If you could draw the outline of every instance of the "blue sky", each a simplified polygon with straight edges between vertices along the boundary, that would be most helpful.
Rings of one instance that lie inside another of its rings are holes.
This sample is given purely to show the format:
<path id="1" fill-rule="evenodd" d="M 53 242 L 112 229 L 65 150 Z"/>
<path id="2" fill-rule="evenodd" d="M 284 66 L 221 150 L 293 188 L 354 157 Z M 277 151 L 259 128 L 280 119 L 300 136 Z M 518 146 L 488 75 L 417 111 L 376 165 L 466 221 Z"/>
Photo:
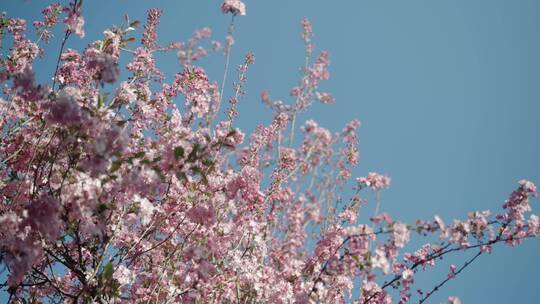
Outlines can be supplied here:
<path id="1" fill-rule="evenodd" d="M 274 99 L 289 100 L 288 92 L 297 82 L 303 59 L 302 43 L 300 37 L 300 21 L 305 16 L 313 22 L 316 50 L 327 49 L 331 55 L 331 78 L 320 87 L 334 94 L 337 102 L 331 106 L 317 105 L 309 112 L 300 116 L 300 120 L 314 118 L 323 126 L 336 131 L 353 118 L 360 118 L 360 165 L 354 173 L 358 176 L 377 171 L 392 176 L 392 187 L 382 194 L 382 210 L 401 220 L 412 222 L 417 218 L 432 219 L 434 214 L 440 214 L 448 223 L 454 218 L 464 218 L 467 211 L 490 209 L 496 213 L 519 179 L 524 178 L 540 183 L 540 138 L 537 133 L 540 129 L 540 2 L 533 0 L 435 0 L 357 0 L 353 1 L 285 0 L 264 1 L 246 0 L 247 16 L 238 18 L 231 63 L 237 66 L 248 51 L 255 53 L 256 62 L 248 72 L 247 95 L 241 100 L 239 126 L 246 131 L 252 130 L 256 124 L 269 122 L 271 114 L 260 105 L 259 93 L 267 88 Z M 429 303 L 440 303 L 450 295 L 458 295 L 464 303 L 537 303 L 540 296 L 537 280 L 539 267 L 540 242 L 532 240 L 516 249 L 497 247 L 490 256 L 483 256 L 454 281 L 445 286 Z M 161 7 L 164 13 L 159 29 L 161 43 L 188 39 L 195 29 L 207 26 L 213 28 L 215 38 L 223 39 L 229 19 L 219 12 L 218 0 L 108 0 L 85 0 L 86 37 L 82 40 L 72 37 L 67 47 L 80 48 L 101 37 L 104 27 L 121 23 L 125 12 L 133 19 L 144 20 L 146 8 Z M 47 1 L 4 0 L 0 5 L 0 11 L 34 20 Z M 427 273 L 418 279 L 419 288 L 428 289 L 446 275 L 445 265 L 441 270 Z M 212 78 L 221 80 L 222 58 L 215 57 L 204 62 Z M 36 68 L 39 77 L 45 81 L 53 65 L 53 55 L 39 62 Z M 170 75 L 180 70 L 174 56 L 163 57 L 159 66 Z M 59 46 L 58 37 L 47 50 L 55 54 Z M 533 202 L 536 212 L 540 211 L 537 200 Z M 454 261 L 465 260 L 469 253 Z"/>

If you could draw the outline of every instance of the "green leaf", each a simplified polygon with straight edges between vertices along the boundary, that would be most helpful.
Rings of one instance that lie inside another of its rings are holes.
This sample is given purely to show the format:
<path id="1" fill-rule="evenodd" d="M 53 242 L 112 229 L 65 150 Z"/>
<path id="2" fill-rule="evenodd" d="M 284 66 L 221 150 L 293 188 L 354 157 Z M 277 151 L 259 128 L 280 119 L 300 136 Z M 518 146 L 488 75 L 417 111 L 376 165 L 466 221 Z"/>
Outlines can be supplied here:
<path id="1" fill-rule="evenodd" d="M 137 28 L 140 26 L 141 22 L 137 20 L 134 21 L 129 24 L 130 27 Z"/>
<path id="2" fill-rule="evenodd" d="M 213 160 L 209 158 L 207 159 L 203 159 L 202 162 L 205 166 L 210 167 L 212 167 L 214 164 Z"/>
<path id="3" fill-rule="evenodd" d="M 107 205 L 108 204 L 102 203 L 98 205 L 97 208 L 98 213 L 101 213 L 111 208 Z"/>
<path id="4" fill-rule="evenodd" d="M 102 108 L 104 106 L 105 102 L 105 96 L 103 95 L 98 95 L 98 109 Z"/>
<path id="5" fill-rule="evenodd" d="M 182 181 L 187 181 L 187 175 L 183 172 L 176 172 L 176 174 L 175 174 L 177 178 L 178 179 Z"/>
<path id="6" fill-rule="evenodd" d="M 139 152 L 138 152 L 133 155 L 133 158 L 139 158 L 145 156 L 145 152 L 143 151 Z"/>
<path id="7" fill-rule="evenodd" d="M 188 156 L 187 160 L 188 162 L 192 162 L 196 160 L 197 158 L 197 154 L 200 147 L 199 144 L 195 144 L 192 150 Z"/>
<path id="8" fill-rule="evenodd" d="M 110 280 L 111 279 L 114 272 L 114 270 L 113 266 L 111 262 L 109 262 L 104 268 L 102 274 L 102 278 L 106 281 Z"/>
<path id="9" fill-rule="evenodd" d="M 113 161 L 112 166 L 111 164 L 110 172 L 113 173 L 117 171 L 121 166 L 122 162 L 121 160 L 116 160 L 118 161 Z"/>
<path id="10" fill-rule="evenodd" d="M 158 175 L 161 180 L 164 181 L 166 180 L 166 176 L 163 173 L 160 167 L 156 165 L 155 165 L 153 166 L 152 167 L 152 168 Z"/>
<path id="11" fill-rule="evenodd" d="M 201 181 L 202 181 L 204 185 L 208 186 L 209 184 L 207 177 L 204 173 L 201 173 Z"/>
<path id="12" fill-rule="evenodd" d="M 201 174 L 202 172 L 201 168 L 197 166 L 194 166 L 190 168 L 193 173 L 196 174 Z"/>
<path id="13" fill-rule="evenodd" d="M 174 148 L 174 155 L 176 160 L 177 160 L 184 157 L 184 151 L 183 147 L 179 146 L 178 146 Z"/>

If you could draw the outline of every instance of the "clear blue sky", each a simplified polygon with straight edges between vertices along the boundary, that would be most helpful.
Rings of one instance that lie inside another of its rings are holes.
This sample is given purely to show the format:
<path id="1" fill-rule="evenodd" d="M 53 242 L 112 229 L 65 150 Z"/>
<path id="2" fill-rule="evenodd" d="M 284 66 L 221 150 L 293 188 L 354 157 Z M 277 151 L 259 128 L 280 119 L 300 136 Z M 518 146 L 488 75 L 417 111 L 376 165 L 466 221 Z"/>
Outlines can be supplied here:
<path id="1" fill-rule="evenodd" d="M 260 106 L 259 93 L 267 88 L 273 98 L 287 100 L 290 88 L 296 84 L 303 57 L 299 23 L 304 16 L 313 22 L 317 49 L 328 49 L 331 54 L 331 79 L 321 86 L 335 95 L 337 103 L 331 106 L 318 105 L 300 119 L 315 118 L 322 125 L 336 131 L 353 118 L 360 118 L 361 163 L 354 175 L 363 175 L 370 171 L 378 171 L 392 176 L 392 187 L 384 193 L 382 209 L 396 218 L 411 222 L 418 218 L 430 219 L 437 212 L 449 223 L 453 218 L 464 218 L 467 211 L 491 209 L 497 211 L 518 180 L 524 177 L 540 184 L 540 136 L 540 34 L 540 2 L 536 0 L 394 0 L 361 0 L 339 1 L 295 0 L 253 1 L 246 0 L 248 15 L 237 19 L 236 42 L 232 55 L 232 66 L 238 65 L 247 51 L 254 51 L 256 62 L 248 74 L 247 96 L 240 102 L 240 127 L 249 132 L 258 123 L 267 123 L 272 116 Z M 537 275 L 540 268 L 540 242 L 532 240 L 516 249 L 497 247 L 491 256 L 484 256 L 438 293 L 430 303 L 440 303 L 450 295 L 458 295 L 464 303 L 538 303 L 540 298 Z M 78 49 L 100 37 L 105 26 L 121 23 L 123 14 L 128 13 L 132 19 L 144 20 L 147 7 L 160 7 L 165 11 L 159 30 L 161 43 L 188 39 L 195 28 L 210 26 L 220 40 L 224 35 L 229 18 L 219 13 L 219 0 L 172 0 L 164 1 L 120 0 L 85 0 L 84 7 L 87 37 L 81 41 L 74 37 L 67 45 Z M 34 19 L 47 1 L 3 0 L 0 7 L 9 14 Z M 419 287 L 427 289 L 444 277 L 447 269 L 419 277 Z M 211 78 L 221 80 L 222 64 L 216 57 L 207 61 Z M 37 65 L 37 72 L 42 79 L 50 76 L 52 61 L 50 56 Z M 159 64 L 169 75 L 180 70 L 172 55 Z M 58 49 L 58 39 L 49 49 L 55 53 Z M 540 211 L 537 200 L 533 202 L 536 212 Z"/>

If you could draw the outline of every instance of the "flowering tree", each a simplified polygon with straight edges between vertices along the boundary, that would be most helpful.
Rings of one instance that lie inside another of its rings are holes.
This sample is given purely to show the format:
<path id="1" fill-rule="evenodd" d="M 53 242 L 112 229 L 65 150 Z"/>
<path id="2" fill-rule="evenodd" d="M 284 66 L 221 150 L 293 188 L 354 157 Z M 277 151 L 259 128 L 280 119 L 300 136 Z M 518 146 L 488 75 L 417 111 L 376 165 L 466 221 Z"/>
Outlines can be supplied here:
<path id="1" fill-rule="evenodd" d="M 85 37 L 81 1 L 76 0 L 65 6 L 56 3 L 43 9 L 43 20 L 33 22 L 37 39 L 28 36 L 26 20 L 4 16 L 0 18 L 0 38 L 10 43 L 8 52 L 1 57 L 0 82 L 4 84 L 0 105 L 0 237 L 0 257 L 3 268 L 2 292 L 13 303 L 69 302 L 74 303 L 323 303 L 350 302 L 359 303 L 426 302 L 434 292 L 461 273 L 471 263 L 500 243 L 516 246 L 526 239 L 540 236 L 539 218 L 531 213 L 529 198 L 538 196 L 535 184 L 522 179 L 496 214 L 486 211 L 469 213 L 465 219 L 445 224 L 440 216 L 407 225 L 379 211 L 379 192 L 390 185 L 390 178 L 376 173 L 353 179 L 350 172 L 358 164 L 357 135 L 358 121 L 349 122 L 342 131 L 334 134 L 310 120 L 299 126 L 296 117 L 314 102 L 333 103 L 333 95 L 319 90 L 319 82 L 328 79 L 329 54 L 324 51 L 314 57 L 311 23 L 302 21 L 302 36 L 305 47 L 305 62 L 299 84 L 291 90 L 291 102 L 273 101 L 266 91 L 260 97 L 274 115 L 269 126 L 259 126 L 244 143 L 245 134 L 234 126 L 253 54 L 247 54 L 239 69 L 230 95 L 225 90 L 234 31 L 234 20 L 247 13 L 241 0 L 225 0 L 220 9 L 232 18 L 225 41 L 210 41 L 211 29 L 197 30 L 189 41 L 158 45 L 156 32 L 162 11 L 151 8 L 137 45 L 140 22 L 126 19 L 122 26 L 105 29 L 103 38 L 80 51 L 67 48 L 67 41 L 74 35 Z M 65 27 L 52 83 L 36 84 L 33 63 L 43 52 L 39 44 L 50 42 L 53 28 L 63 22 Z M 441 258 L 464 250 L 476 253 L 462 264 L 450 267 L 447 277 L 435 282 L 432 290 L 412 292 L 416 273 L 430 270 Z M 211 81 L 197 61 L 213 52 L 226 57 L 222 82 Z M 170 80 L 157 69 L 154 58 L 157 52 L 176 52 L 182 69 Z M 369 223 L 357 223 L 357 216 L 367 201 L 360 196 L 365 191 L 376 192 L 375 213 Z M 428 241 L 415 252 L 403 252 L 412 232 Z M 120 80 L 120 56 L 132 58 L 125 68 L 131 76 Z M 352 196 L 346 199 L 339 194 L 352 186 Z M 460 303 L 457 297 L 449 297 L 449 303 Z"/>

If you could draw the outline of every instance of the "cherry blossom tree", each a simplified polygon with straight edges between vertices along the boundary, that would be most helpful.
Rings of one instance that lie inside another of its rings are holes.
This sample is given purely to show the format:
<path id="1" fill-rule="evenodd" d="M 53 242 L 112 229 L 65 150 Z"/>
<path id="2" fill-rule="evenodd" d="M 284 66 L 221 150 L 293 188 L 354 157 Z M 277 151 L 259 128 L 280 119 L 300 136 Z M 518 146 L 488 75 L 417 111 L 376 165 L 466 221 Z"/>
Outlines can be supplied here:
<path id="1" fill-rule="evenodd" d="M 198 29 L 188 41 L 159 45 L 157 38 L 161 9 L 149 9 L 145 24 L 125 18 L 123 25 L 105 29 L 102 39 L 92 42 L 83 50 L 68 49 L 68 40 L 85 36 L 82 0 L 52 5 L 43 8 L 43 19 L 32 22 L 4 14 L 0 20 L 0 35 L 3 40 L 0 75 L 3 90 L 0 100 L 0 255 L 2 270 L 1 292 L 13 303 L 375 303 L 422 303 L 481 256 L 490 253 L 498 245 L 518 246 L 526 239 L 540 236 L 539 218 L 531 213 L 530 199 L 538 195 L 534 183 L 522 179 L 497 212 L 476 211 L 447 224 L 440 216 L 407 224 L 379 211 L 379 193 L 391 185 L 389 177 L 373 172 L 364 177 L 352 177 L 352 170 L 358 163 L 358 120 L 351 121 L 335 134 L 311 120 L 299 123 L 296 118 L 317 101 L 328 105 L 335 101 L 331 94 L 319 90 L 319 83 L 329 78 L 330 53 L 316 51 L 312 43 L 312 27 L 308 19 L 301 22 L 301 35 L 305 48 L 305 62 L 298 84 L 292 88 L 288 102 L 276 101 L 265 91 L 260 97 L 274 117 L 270 125 L 261 125 L 247 137 L 235 124 L 250 67 L 256 60 L 250 52 L 232 75 L 229 56 L 233 50 L 235 20 L 246 14 L 246 5 L 240 0 L 224 0 L 220 10 L 232 17 L 227 36 L 222 40 L 213 40 L 210 28 Z M 443 257 L 470 251 L 474 255 L 459 265 L 451 265 L 446 278 L 434 279 L 432 290 L 415 291 L 415 274 L 433 269 Z M 42 56 L 58 56 L 51 83 L 37 83 L 33 63 Z M 156 67 L 155 56 L 161 52 L 176 52 L 181 68 L 171 80 Z M 224 73 L 220 83 L 211 79 L 199 61 L 209 55 L 224 57 Z M 375 192 L 375 212 L 368 223 L 358 223 L 358 217 L 368 202 L 362 194 L 369 191 Z M 59 54 L 44 54 L 42 44 L 53 42 L 52 31 L 56 26 L 64 27 Z M 425 245 L 412 252 L 403 251 L 412 236 L 425 239 Z M 127 79 L 121 79 L 120 57 L 129 58 Z M 235 77 L 233 88 L 226 88 L 227 77 Z M 447 303 L 461 303 L 457 297 L 450 296 Z"/>

